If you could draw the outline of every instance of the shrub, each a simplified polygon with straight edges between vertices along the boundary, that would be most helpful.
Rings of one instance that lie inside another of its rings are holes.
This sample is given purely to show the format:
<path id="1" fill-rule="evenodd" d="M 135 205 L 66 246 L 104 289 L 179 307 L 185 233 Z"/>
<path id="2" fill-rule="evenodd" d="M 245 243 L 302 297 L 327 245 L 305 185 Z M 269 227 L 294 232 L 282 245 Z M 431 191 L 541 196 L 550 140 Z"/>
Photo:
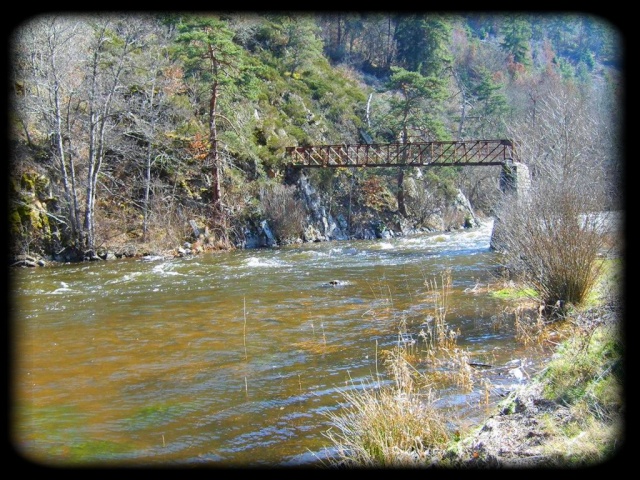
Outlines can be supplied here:
<path id="1" fill-rule="evenodd" d="M 287 242 L 301 237 L 305 227 L 306 219 L 306 211 L 304 205 L 295 195 L 295 186 L 289 186 L 278 184 L 270 184 L 265 186 L 261 189 L 260 196 L 264 214 L 274 234 L 279 242 Z"/>
<path id="2" fill-rule="evenodd" d="M 563 313 L 569 305 L 580 305 L 586 300 L 598 277 L 602 264 L 598 259 L 599 255 L 608 248 L 604 216 L 599 212 L 591 210 L 589 204 L 589 191 L 577 182 L 549 180 L 537 183 L 525 198 L 508 197 L 498 216 L 500 227 L 500 249 L 504 251 L 505 266 L 528 286 L 536 291 L 547 312 Z"/>

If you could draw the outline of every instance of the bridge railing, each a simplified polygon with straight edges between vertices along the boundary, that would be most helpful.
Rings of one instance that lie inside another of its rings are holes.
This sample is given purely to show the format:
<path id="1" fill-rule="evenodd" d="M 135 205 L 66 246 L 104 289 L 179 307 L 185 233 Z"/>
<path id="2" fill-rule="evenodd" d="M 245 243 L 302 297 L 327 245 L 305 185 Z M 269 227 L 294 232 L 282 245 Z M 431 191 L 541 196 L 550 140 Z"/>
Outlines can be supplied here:
<path id="1" fill-rule="evenodd" d="M 504 165 L 516 160 L 515 144 L 510 140 L 467 140 L 465 141 L 444 141 L 377 144 L 353 144 L 292 147 L 287 147 L 286 152 L 291 159 L 291 165 L 295 167 L 353 167 L 372 166 L 383 167 L 406 166 L 463 165 Z"/>

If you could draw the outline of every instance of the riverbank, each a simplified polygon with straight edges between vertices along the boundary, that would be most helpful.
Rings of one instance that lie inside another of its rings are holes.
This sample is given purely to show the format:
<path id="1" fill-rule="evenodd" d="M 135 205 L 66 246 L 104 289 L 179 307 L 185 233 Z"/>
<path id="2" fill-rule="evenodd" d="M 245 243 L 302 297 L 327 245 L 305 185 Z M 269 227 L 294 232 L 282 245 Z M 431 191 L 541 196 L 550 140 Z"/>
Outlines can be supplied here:
<path id="1" fill-rule="evenodd" d="M 247 249 L 276 248 L 281 245 L 274 244 L 266 245 L 256 241 L 248 242 L 239 246 L 217 242 L 213 237 L 200 234 L 197 239 L 184 242 L 171 248 L 162 248 L 145 244 L 137 244 L 129 243 L 121 244 L 115 243 L 109 246 L 85 252 L 72 248 L 66 248 L 61 251 L 49 256 L 34 254 L 18 254 L 9 257 L 9 267 L 26 267 L 30 268 L 52 266 L 67 263 L 111 261 L 130 258 L 143 258 L 162 259 L 181 258 L 213 252 L 227 252 L 239 249 Z M 483 223 L 489 221 L 493 223 L 493 219 L 483 219 L 483 221 L 477 221 L 474 227 L 467 227 L 461 226 L 447 230 L 426 229 L 393 232 L 389 229 L 379 236 L 370 232 L 360 238 L 354 238 L 350 240 L 364 240 L 396 238 L 415 233 L 447 233 L 454 231 L 480 227 Z M 320 235 L 309 239 L 298 239 L 292 243 L 299 244 L 348 240 L 345 238 L 337 239 L 327 238 Z"/>
<path id="2" fill-rule="evenodd" d="M 442 442 L 443 435 L 433 433 L 445 430 L 446 419 L 429 416 L 430 405 L 408 402 L 409 406 L 416 406 L 422 421 L 416 424 L 414 414 L 405 413 L 401 415 L 379 413 L 374 426 L 383 431 L 393 426 L 394 430 L 387 435 L 378 433 L 370 438 L 385 438 L 394 445 L 377 448 L 361 442 L 354 433 L 363 432 L 361 425 L 371 423 L 370 403 L 384 403 L 385 394 L 369 393 L 351 400 L 357 407 L 350 413 L 350 423 L 343 422 L 339 416 L 334 416 L 334 425 L 342 429 L 342 435 L 333 436 L 338 442 L 336 446 L 341 455 L 334 465 L 345 468 L 380 467 L 470 469 L 579 468 L 607 467 L 623 462 L 628 451 L 624 436 L 625 415 L 623 310 L 622 295 L 622 258 L 609 261 L 588 305 L 550 323 L 548 329 L 559 326 L 563 333 L 555 338 L 555 351 L 543 369 L 512 391 L 481 424 L 466 431 L 458 431 L 448 441 Z M 399 390 L 389 396 L 394 406 L 399 395 L 405 399 L 416 398 L 415 392 Z M 402 417 L 402 425 L 411 424 L 410 433 L 398 435 L 398 420 Z M 433 423 L 432 427 L 418 431 L 424 422 Z"/>
<path id="3" fill-rule="evenodd" d="M 608 305 L 603 308 L 594 309 L 570 319 L 576 332 L 576 337 L 561 344 L 547 368 L 533 380 L 514 391 L 480 427 L 442 454 L 441 465 L 468 468 L 568 468 L 604 466 L 622 461 L 625 452 L 624 425 L 625 408 L 622 388 L 623 358 L 613 350 L 621 349 L 620 324 L 621 309 L 619 305 Z M 580 364 L 596 352 L 605 352 L 609 354 L 593 361 L 589 369 Z M 576 375 L 570 382 L 570 376 L 561 380 L 566 383 L 563 389 L 557 376 L 558 370 L 563 370 L 562 375 Z"/>

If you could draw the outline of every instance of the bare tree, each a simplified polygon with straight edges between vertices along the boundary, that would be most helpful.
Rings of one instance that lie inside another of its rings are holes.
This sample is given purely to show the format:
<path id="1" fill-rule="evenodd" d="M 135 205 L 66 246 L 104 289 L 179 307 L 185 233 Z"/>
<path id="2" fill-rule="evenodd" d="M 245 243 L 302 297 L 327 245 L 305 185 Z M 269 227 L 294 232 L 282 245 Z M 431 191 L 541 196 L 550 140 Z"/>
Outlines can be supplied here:
<path id="1" fill-rule="evenodd" d="M 170 98 L 184 88 L 178 68 L 175 68 L 169 54 L 170 33 L 154 22 L 143 19 L 139 21 L 138 31 L 145 52 L 137 55 L 136 65 L 128 82 L 132 86 L 129 93 L 122 99 L 126 101 L 122 108 L 122 123 L 127 125 L 124 129 L 123 136 L 129 140 L 131 145 L 126 154 L 133 159 L 140 172 L 143 194 L 140 204 L 138 198 L 133 199 L 142 211 L 142 240 L 148 242 L 150 221 L 152 188 L 154 181 L 152 174 L 153 168 L 171 162 L 167 153 L 168 146 L 163 143 L 166 135 L 162 134 L 173 128 L 169 121 L 169 110 L 173 109 L 174 115 L 179 111 L 176 106 L 169 106 Z"/>
<path id="2" fill-rule="evenodd" d="M 283 243 L 294 240 L 301 237 L 303 233 L 306 219 L 306 212 L 303 202 L 295 196 L 295 187 L 277 184 L 271 184 L 262 188 L 260 192 L 260 197 L 264 213 L 270 225 L 279 241 Z"/>
<path id="3" fill-rule="evenodd" d="M 596 259 L 609 247 L 606 217 L 602 212 L 606 204 L 606 181 L 603 170 L 607 153 L 599 125 L 605 120 L 599 111 L 590 108 L 591 100 L 570 87 L 557 90 L 538 100 L 535 122 L 514 123 L 512 138 L 518 138 L 521 159 L 534 167 L 530 195 L 515 198 L 507 196 L 497 216 L 501 224 L 501 243 L 504 249 L 506 265 L 537 291 L 540 300 L 548 311 L 563 312 L 570 304 L 579 305 L 584 301 L 598 276 L 600 264 Z"/>
<path id="4" fill-rule="evenodd" d="M 89 48 L 89 54 L 85 66 L 88 73 L 85 79 L 86 114 L 82 116 L 85 126 L 87 150 L 87 174 L 82 246 L 91 251 L 95 246 L 95 205 L 99 175 L 108 150 L 109 135 L 116 126 L 118 117 L 116 110 L 117 98 L 123 91 L 123 82 L 127 72 L 132 66 L 132 54 L 139 48 L 141 40 L 137 28 L 137 22 L 133 22 L 129 16 L 112 17 L 99 17 L 92 25 L 93 35 Z"/>
<path id="5" fill-rule="evenodd" d="M 23 26 L 16 34 L 15 51 L 17 62 L 16 80 L 24 81 L 27 94 L 23 102 L 16 105 L 16 110 L 30 136 L 47 136 L 50 140 L 50 154 L 55 163 L 56 178 L 60 179 L 63 191 L 65 215 L 75 247 L 92 257 L 95 246 L 95 208 L 101 169 L 116 140 L 122 112 L 127 106 L 120 101 L 125 91 L 124 83 L 134 64 L 134 52 L 139 51 L 140 39 L 138 20 L 128 15 L 106 15 L 92 18 L 54 15 L 39 17 Z"/>
<path id="6" fill-rule="evenodd" d="M 459 169 L 458 183 L 462 191 L 469 201 L 473 206 L 476 213 L 486 215 L 493 215 L 502 195 L 499 187 L 500 167 L 484 167 L 480 168 L 472 166 L 467 166 Z"/>
<path id="7" fill-rule="evenodd" d="M 61 181 L 63 192 L 62 210 L 72 238 L 79 238 L 81 230 L 80 195 L 76 163 L 79 150 L 76 144 L 75 131 L 77 126 L 75 118 L 83 76 L 76 66 L 88 31 L 85 24 L 72 17 L 45 16 L 38 17 L 22 26 L 15 34 L 13 48 L 14 83 L 23 85 L 22 92 L 15 97 L 14 112 L 24 128 L 24 132 L 29 144 L 42 142 L 47 137 L 50 142 L 50 153 L 57 173 L 53 176 Z"/>

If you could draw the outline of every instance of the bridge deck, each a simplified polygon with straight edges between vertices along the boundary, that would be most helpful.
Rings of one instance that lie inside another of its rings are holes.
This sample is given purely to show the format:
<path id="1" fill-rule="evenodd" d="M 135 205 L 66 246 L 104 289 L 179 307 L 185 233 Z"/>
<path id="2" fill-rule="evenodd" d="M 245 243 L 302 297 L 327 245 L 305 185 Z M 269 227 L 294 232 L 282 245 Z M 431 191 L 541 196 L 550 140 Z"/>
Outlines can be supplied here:
<path id="1" fill-rule="evenodd" d="M 503 165 L 517 160 L 513 142 L 509 140 L 468 140 L 464 141 L 413 142 L 408 143 L 305 146 L 301 147 L 287 147 L 286 151 L 291 159 L 291 167 L 373 167 L 467 165 Z"/>

